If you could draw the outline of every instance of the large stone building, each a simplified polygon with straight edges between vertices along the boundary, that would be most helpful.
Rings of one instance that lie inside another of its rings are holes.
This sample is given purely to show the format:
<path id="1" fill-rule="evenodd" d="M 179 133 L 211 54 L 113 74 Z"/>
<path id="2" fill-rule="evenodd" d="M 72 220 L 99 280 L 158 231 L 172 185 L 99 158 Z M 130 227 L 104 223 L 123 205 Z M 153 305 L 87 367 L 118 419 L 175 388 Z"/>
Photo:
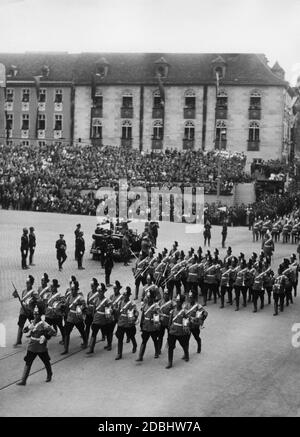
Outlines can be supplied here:
<path id="1" fill-rule="evenodd" d="M 282 68 L 276 63 L 271 69 L 264 55 L 258 54 L 101 54 L 94 53 L 78 54 L 52 54 L 0 55 L 0 63 L 5 64 L 7 76 L 6 101 L 0 106 L 5 112 L 5 126 L 0 127 L 0 136 L 11 142 L 30 141 L 52 141 L 117 145 L 121 144 L 147 151 L 175 148 L 180 150 L 190 148 L 208 150 L 218 148 L 247 153 L 249 164 L 253 158 L 271 159 L 290 155 L 291 99 Z M 35 76 L 40 76 L 40 88 L 38 91 Z"/>

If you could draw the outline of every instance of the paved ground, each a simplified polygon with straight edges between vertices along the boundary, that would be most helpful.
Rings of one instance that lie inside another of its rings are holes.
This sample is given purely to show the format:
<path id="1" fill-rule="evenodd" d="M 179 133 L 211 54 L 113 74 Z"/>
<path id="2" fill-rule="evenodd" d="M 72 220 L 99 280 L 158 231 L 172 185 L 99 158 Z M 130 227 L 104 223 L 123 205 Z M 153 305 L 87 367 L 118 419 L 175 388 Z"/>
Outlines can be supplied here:
<path id="1" fill-rule="evenodd" d="M 59 356 L 63 346 L 58 345 L 59 337 L 49 341 L 49 351 L 53 362 L 54 378 L 50 384 L 44 384 L 45 371 L 40 363 L 36 360 L 26 387 L 19 387 L 14 384 L 21 376 L 27 341 L 18 349 L 12 348 L 16 333 L 16 322 L 19 309 L 17 301 L 11 297 L 12 290 L 11 279 L 20 290 L 27 275 L 20 267 L 19 241 L 23 226 L 35 225 L 38 243 L 35 260 L 36 264 L 30 271 L 38 282 L 43 273 L 47 272 L 51 278 L 58 278 L 64 291 L 71 274 L 75 273 L 80 282 L 81 289 L 86 293 L 90 279 L 95 276 L 102 282 L 104 275 L 99 263 L 91 259 L 87 251 L 84 262 L 86 270 L 78 272 L 74 258 L 73 232 L 77 223 L 82 223 L 88 249 L 96 222 L 95 217 L 84 217 L 39 213 L 4 211 L 0 210 L 0 322 L 6 326 L 6 347 L 0 347 L 0 416 L 165 416 L 300 416 L 300 384 L 299 380 L 300 350 L 291 346 L 292 324 L 300 322 L 299 297 L 295 299 L 295 304 L 278 317 L 272 317 L 273 308 L 266 306 L 264 310 L 253 315 L 251 306 L 236 312 L 230 306 L 221 311 L 218 305 L 208 304 L 209 316 L 202 331 L 203 351 L 200 356 L 196 354 L 196 345 L 191 339 L 191 359 L 189 363 L 182 362 L 180 347 L 175 348 L 174 369 L 166 370 L 167 351 L 157 360 L 153 359 L 154 352 L 152 344 L 148 343 L 144 363 L 136 363 L 129 346 L 125 344 L 123 360 L 115 362 L 116 342 L 111 353 L 103 350 L 104 343 L 98 342 L 94 357 L 88 357 L 80 349 L 80 338 L 76 332 L 72 333 L 70 355 L 66 357 Z M 202 235 L 186 234 L 184 225 L 162 223 L 159 236 L 159 248 L 168 247 L 176 238 L 183 249 L 204 244 Z M 260 244 L 252 244 L 250 232 L 245 228 L 230 228 L 228 237 L 235 253 L 260 251 Z M 64 232 L 68 244 L 68 259 L 63 272 L 57 272 L 54 245 L 59 232 Z M 134 284 L 131 269 L 118 264 L 112 273 L 112 281 L 118 279 L 125 286 Z M 277 244 L 273 265 L 278 265 L 279 259 L 295 250 L 294 246 Z M 220 228 L 214 226 L 212 234 L 212 249 L 220 246 Z M 140 333 L 136 336 L 140 343 Z M 221 257 L 225 251 L 220 249 Z"/>

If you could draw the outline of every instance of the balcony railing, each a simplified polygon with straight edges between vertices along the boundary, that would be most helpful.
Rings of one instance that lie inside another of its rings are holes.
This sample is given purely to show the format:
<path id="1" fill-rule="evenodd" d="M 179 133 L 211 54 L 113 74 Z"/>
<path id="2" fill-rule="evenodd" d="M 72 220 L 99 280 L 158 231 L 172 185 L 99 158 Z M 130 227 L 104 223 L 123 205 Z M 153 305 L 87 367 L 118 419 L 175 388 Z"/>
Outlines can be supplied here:
<path id="1" fill-rule="evenodd" d="M 249 112 L 248 110 L 249 115 L 249 119 L 252 120 L 260 120 L 261 118 L 261 109 L 259 108 L 249 108 Z"/>
<path id="2" fill-rule="evenodd" d="M 250 151 L 259 151 L 260 143 L 260 141 L 259 140 L 255 141 L 252 141 L 248 140 L 248 146 L 247 150 Z"/>
<path id="3" fill-rule="evenodd" d="M 227 119 L 227 108 L 217 107 L 216 108 L 216 119 Z"/>
<path id="4" fill-rule="evenodd" d="M 38 102 L 38 110 L 41 111 L 45 111 L 46 103 L 44 102 Z"/>
<path id="5" fill-rule="evenodd" d="M 61 112 L 63 109 L 63 105 L 61 101 L 60 103 L 54 102 L 54 110 L 57 112 Z"/>
<path id="6" fill-rule="evenodd" d="M 121 118 L 133 118 L 133 108 L 131 107 L 121 107 Z"/>
<path id="7" fill-rule="evenodd" d="M 195 108 L 191 108 L 185 107 L 184 110 L 184 119 L 194 119 L 195 117 Z"/>
<path id="8" fill-rule="evenodd" d="M 45 137 L 45 130 L 43 129 L 38 129 L 38 139 L 44 139 Z"/>
<path id="9" fill-rule="evenodd" d="M 227 140 L 222 140 L 216 139 L 215 142 L 215 149 L 218 150 L 226 150 L 227 142 Z"/>
<path id="10" fill-rule="evenodd" d="M 13 111 L 13 102 L 6 101 L 4 107 L 5 111 Z"/>
<path id="11" fill-rule="evenodd" d="M 129 139 L 121 138 L 121 146 L 127 148 L 131 148 L 132 146 L 132 139 Z"/>
<path id="12" fill-rule="evenodd" d="M 152 118 L 159 119 L 159 118 L 163 118 L 164 113 L 164 109 L 161 107 L 153 107 L 152 112 Z"/>
<path id="13" fill-rule="evenodd" d="M 22 102 L 22 111 L 29 111 L 29 102 Z"/>
<path id="14" fill-rule="evenodd" d="M 54 130 L 54 139 L 58 139 L 62 138 L 62 131 L 60 130 Z"/>
<path id="15" fill-rule="evenodd" d="M 21 132 L 21 138 L 24 139 L 28 139 L 29 135 L 29 130 L 27 129 L 22 129 Z"/>
<path id="16" fill-rule="evenodd" d="M 183 139 L 183 150 L 193 149 L 194 147 L 194 139 Z"/>
<path id="17" fill-rule="evenodd" d="M 163 139 L 152 139 L 152 149 L 163 149 Z"/>

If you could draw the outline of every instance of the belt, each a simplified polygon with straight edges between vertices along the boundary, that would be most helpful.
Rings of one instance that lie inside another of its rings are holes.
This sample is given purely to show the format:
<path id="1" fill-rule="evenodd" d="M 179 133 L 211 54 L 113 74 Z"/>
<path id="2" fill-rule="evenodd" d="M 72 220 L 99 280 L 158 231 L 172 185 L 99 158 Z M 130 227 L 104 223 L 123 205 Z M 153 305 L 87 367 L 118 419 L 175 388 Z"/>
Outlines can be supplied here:
<path id="1" fill-rule="evenodd" d="M 169 315 L 167 314 L 161 313 L 160 315 L 163 317 L 169 317 Z"/>
<path id="2" fill-rule="evenodd" d="M 70 310 L 70 312 L 74 313 L 78 313 L 77 312 L 76 310 Z"/>
<path id="3" fill-rule="evenodd" d="M 151 318 L 145 317 L 143 318 L 146 320 L 151 320 Z"/>
<path id="4" fill-rule="evenodd" d="M 179 323 L 173 322 L 173 325 L 183 327 L 183 325 Z"/>
<path id="5" fill-rule="evenodd" d="M 40 341 L 40 338 L 30 337 L 32 341 L 33 340 L 36 341 Z"/>
<path id="6" fill-rule="evenodd" d="M 99 314 L 105 315 L 105 312 L 95 311 Z"/>

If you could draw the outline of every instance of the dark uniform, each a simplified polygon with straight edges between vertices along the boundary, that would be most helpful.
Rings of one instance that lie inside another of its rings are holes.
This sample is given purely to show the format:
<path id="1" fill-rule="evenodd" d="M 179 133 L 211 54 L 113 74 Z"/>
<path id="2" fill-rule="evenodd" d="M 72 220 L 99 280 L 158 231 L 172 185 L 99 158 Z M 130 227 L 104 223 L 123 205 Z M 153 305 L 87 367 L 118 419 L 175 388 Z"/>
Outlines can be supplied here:
<path id="1" fill-rule="evenodd" d="M 95 303 L 97 299 L 98 295 L 98 293 L 97 288 L 99 284 L 96 278 L 93 278 L 92 282 L 91 283 L 91 289 L 87 296 L 87 304 L 85 318 L 85 330 L 87 343 L 89 339 L 90 329 L 93 321 L 95 309 Z"/>
<path id="2" fill-rule="evenodd" d="M 225 244 L 227 236 L 227 231 L 228 229 L 227 222 L 224 222 L 222 228 L 222 248 L 225 248 Z"/>
<path id="3" fill-rule="evenodd" d="M 111 249 L 108 245 L 108 250 L 107 250 L 104 263 L 105 273 L 105 278 L 106 286 L 110 286 L 110 276 L 114 265 L 113 258 L 113 254 L 112 247 Z"/>
<path id="4" fill-rule="evenodd" d="M 143 361 L 143 358 L 147 343 L 150 337 L 152 338 L 154 344 L 155 350 L 155 358 L 159 357 L 158 335 L 160 327 L 160 311 L 159 304 L 154 301 L 155 297 L 155 293 L 151 290 L 148 294 L 146 303 L 142 306 L 142 313 L 140 326 L 142 333 L 142 343 L 140 348 L 139 357 L 136 361 Z"/>
<path id="5" fill-rule="evenodd" d="M 25 363 L 22 379 L 17 385 L 25 385 L 30 372 L 31 367 L 33 362 L 37 356 L 41 359 L 45 366 L 47 373 L 47 377 L 46 382 L 50 382 L 52 377 L 52 371 L 50 362 L 50 358 L 47 347 L 47 342 L 55 332 L 51 326 L 41 319 L 36 307 L 34 320 L 28 328 L 23 331 L 30 333 L 30 339 L 29 344 L 27 349 L 27 353 L 24 359 Z"/>
<path id="6" fill-rule="evenodd" d="M 200 326 L 202 326 L 208 314 L 206 310 L 199 304 L 194 300 L 192 296 L 190 296 L 190 302 L 186 303 L 184 307 L 185 309 L 186 315 L 189 319 L 189 324 L 190 332 L 196 340 L 197 344 L 197 353 L 201 353 L 201 348 L 202 344 L 200 336 Z"/>
<path id="7" fill-rule="evenodd" d="M 29 247 L 29 243 L 28 232 L 27 228 L 24 228 L 23 230 L 23 234 L 21 238 L 21 244 L 20 248 L 21 254 L 21 263 L 22 269 L 28 269 L 27 263 L 27 259 Z"/>
<path id="8" fill-rule="evenodd" d="M 74 232 L 75 238 L 75 260 L 77 260 L 76 242 L 77 238 L 78 238 L 81 231 L 81 225 L 79 224 L 78 223 Z"/>
<path id="9" fill-rule="evenodd" d="M 65 338 L 65 330 L 63 324 L 63 318 L 66 300 L 64 296 L 61 296 L 58 290 L 59 285 L 57 280 L 54 279 L 52 282 L 52 288 L 51 293 L 48 297 L 47 302 L 46 300 L 45 320 L 48 324 L 54 328 L 58 327 L 60 331 L 62 336 L 62 340 L 59 344 L 64 344 Z"/>
<path id="10" fill-rule="evenodd" d="M 282 270 L 281 268 L 278 275 L 275 279 L 273 287 L 274 310 L 274 316 L 278 315 L 278 307 L 280 307 L 280 311 L 283 312 L 284 310 L 285 289 L 286 284 L 288 280 L 288 279 L 283 273 L 282 275 Z"/>
<path id="11" fill-rule="evenodd" d="M 59 271 L 63 270 L 62 269 L 62 266 L 66 259 L 67 259 L 66 250 L 67 247 L 66 242 L 63 238 L 64 234 L 60 234 L 60 239 L 57 240 L 55 246 L 57 251 L 56 258 L 57 256 Z"/>
<path id="12" fill-rule="evenodd" d="M 163 299 L 159 302 L 160 312 L 160 327 L 158 335 L 158 342 L 159 356 L 161 353 L 162 346 L 163 344 L 163 340 L 165 333 L 166 329 L 168 332 L 170 321 L 170 314 L 174 307 L 174 302 L 170 299 L 169 295 L 166 290 L 164 294 Z"/>
<path id="13" fill-rule="evenodd" d="M 30 227 L 30 232 L 28 237 L 29 241 L 29 265 L 34 265 L 33 262 L 33 256 L 35 251 L 36 243 L 36 237 L 34 232 L 34 228 L 32 227 Z"/>
<path id="14" fill-rule="evenodd" d="M 83 237 L 83 231 L 82 233 L 80 230 L 79 235 L 76 239 L 76 249 L 75 254 L 76 252 L 76 257 L 78 265 L 78 269 L 84 269 L 82 265 L 82 261 L 85 250 L 85 241 Z"/>

